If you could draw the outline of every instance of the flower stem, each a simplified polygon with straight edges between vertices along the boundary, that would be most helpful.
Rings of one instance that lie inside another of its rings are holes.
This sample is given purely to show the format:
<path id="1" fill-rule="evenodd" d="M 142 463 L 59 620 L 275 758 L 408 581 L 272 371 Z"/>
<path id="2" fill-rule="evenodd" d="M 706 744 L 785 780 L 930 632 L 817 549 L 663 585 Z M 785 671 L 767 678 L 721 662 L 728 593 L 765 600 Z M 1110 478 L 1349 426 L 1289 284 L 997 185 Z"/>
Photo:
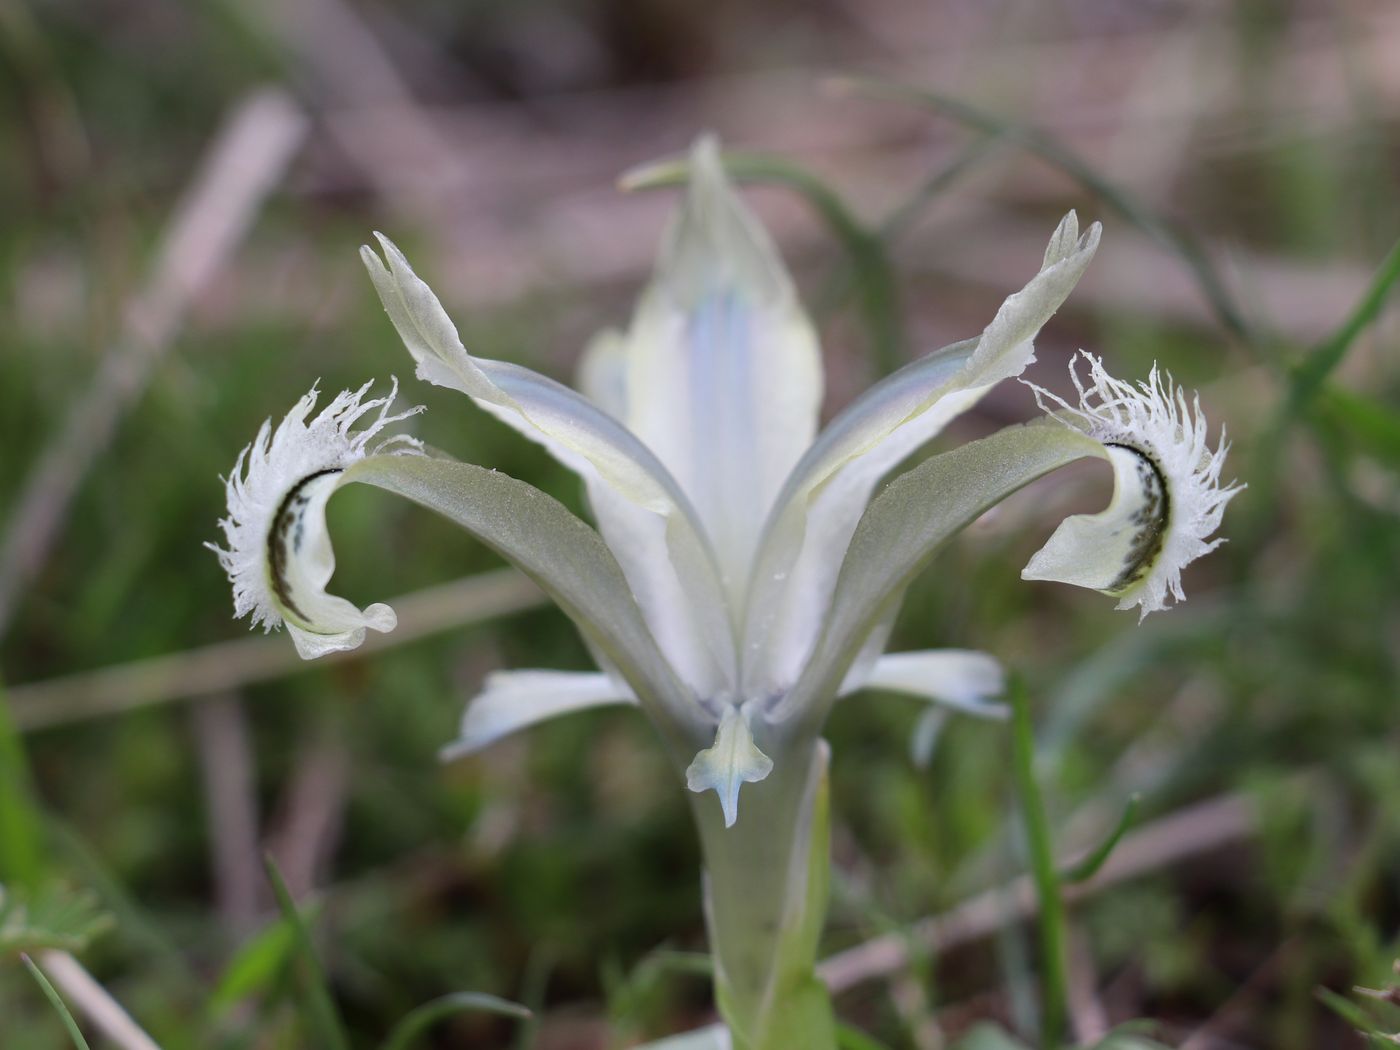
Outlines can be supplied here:
<path id="1" fill-rule="evenodd" d="M 774 772 L 762 782 L 746 787 L 737 823 L 727 828 L 714 793 L 693 796 L 705 863 L 706 918 L 715 965 L 715 1000 L 737 1050 L 836 1050 L 835 1024 L 828 993 L 815 972 L 816 954 L 825 917 L 830 866 L 825 742 L 807 743 L 775 758 Z"/>
<path id="2" fill-rule="evenodd" d="M 1025 826 L 1033 879 L 1039 901 L 1039 921 L 1042 995 L 1040 1024 L 1042 1050 L 1059 1050 L 1063 1041 L 1067 1002 L 1065 913 L 1061 893 L 1061 887 L 1043 800 L 1034 770 L 1034 738 L 1027 695 L 1023 683 L 1017 675 L 1011 682 L 1009 692 L 1012 714 L 1011 722 L 1014 778 L 1017 797 Z"/>

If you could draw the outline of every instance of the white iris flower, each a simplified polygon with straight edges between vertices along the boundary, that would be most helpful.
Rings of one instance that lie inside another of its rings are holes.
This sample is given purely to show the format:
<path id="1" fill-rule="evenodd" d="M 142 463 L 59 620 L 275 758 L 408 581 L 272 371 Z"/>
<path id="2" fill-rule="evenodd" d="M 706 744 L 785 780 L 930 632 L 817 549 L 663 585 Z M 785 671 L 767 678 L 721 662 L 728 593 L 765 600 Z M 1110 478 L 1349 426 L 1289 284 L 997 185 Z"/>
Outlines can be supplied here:
<path id="1" fill-rule="evenodd" d="M 324 520 L 325 502 L 338 486 L 359 480 L 398 492 L 451 517 L 540 582 L 578 624 L 601 669 L 597 674 L 527 671 L 494 674 L 467 710 L 453 754 L 465 753 L 544 718 L 610 703 L 639 704 L 657 724 L 693 791 L 716 791 L 726 827 L 737 820 L 740 785 L 762 780 L 796 748 L 809 754 L 832 701 L 870 684 L 983 714 L 999 714 L 1000 668 L 983 653 L 882 653 L 905 586 L 947 538 L 1015 489 L 1073 459 L 1099 455 L 1114 466 L 1117 492 L 1107 512 L 1068 519 L 1024 573 L 1102 590 L 1150 612 L 1180 594 L 1180 568 L 1215 546 L 1207 541 L 1235 489 L 1217 484 L 1225 447 L 1207 450 L 1204 421 L 1179 390 L 1153 376 L 1139 391 L 1112 378 L 1090 357 L 1092 386 L 1057 418 L 1001 432 L 900 472 L 900 466 L 1000 381 L 1019 376 L 1034 359 L 1033 339 L 1081 278 L 1099 243 L 1098 223 L 1081 236 L 1073 212 L 1055 229 L 1039 269 L 977 336 L 929 354 L 876 384 L 817 434 L 824 379 L 816 336 L 773 243 L 732 191 L 713 143 L 705 139 L 691 154 L 689 191 L 627 332 L 600 335 L 585 357 L 582 394 L 517 365 L 472 357 L 433 292 L 386 237 L 361 253 L 385 308 L 426 381 L 462 391 L 483 409 L 544 447 L 583 479 L 597 532 L 533 488 L 493 471 L 426 455 L 403 436 L 371 445 L 381 429 L 411 413 L 390 414 L 390 398 L 362 401 L 367 389 L 342 394 L 308 424 L 314 389 L 273 432 L 266 423 L 229 478 L 228 547 L 218 553 L 234 584 L 236 612 L 266 626 L 284 622 L 306 658 L 360 644 L 366 627 L 389 631 L 394 615 L 384 604 L 362 609 L 324 592 L 334 564 Z M 350 426 L 376 408 L 379 414 L 359 432 Z"/>

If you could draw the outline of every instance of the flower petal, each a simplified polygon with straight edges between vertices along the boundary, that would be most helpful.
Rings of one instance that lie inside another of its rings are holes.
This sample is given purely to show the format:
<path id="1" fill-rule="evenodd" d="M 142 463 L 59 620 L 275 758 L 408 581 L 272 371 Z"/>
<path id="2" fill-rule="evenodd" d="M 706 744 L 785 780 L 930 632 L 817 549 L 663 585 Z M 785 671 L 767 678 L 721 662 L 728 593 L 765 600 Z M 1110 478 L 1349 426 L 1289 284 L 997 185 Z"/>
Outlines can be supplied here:
<path id="1" fill-rule="evenodd" d="M 1109 376 L 1097 357 L 1080 352 L 1089 365 L 1090 383 L 1086 386 L 1077 373 L 1078 356 L 1071 364 L 1071 374 L 1080 398 L 1075 407 L 1033 386 L 1043 408 L 1047 398 L 1065 409 L 1055 417 L 1101 442 L 1114 472 L 1115 492 L 1108 507 L 1099 513 L 1066 518 L 1022 573 L 1024 579 L 1052 580 L 1094 589 L 1119 599 L 1118 609 L 1140 608 L 1140 618 L 1167 606 L 1168 598 L 1184 601 L 1180 575 L 1186 566 L 1224 542 L 1209 538 L 1221 525 L 1225 506 L 1244 486 L 1219 483 L 1228 446 L 1223 434 L 1214 450 L 1207 445 L 1207 424 L 1197 399 L 1189 405 L 1184 391 L 1153 368 L 1148 380 L 1135 386 Z"/>
<path id="2" fill-rule="evenodd" d="M 383 429 L 416 413 L 421 408 L 390 414 L 398 386 L 395 380 L 388 397 L 363 400 L 371 384 L 339 393 L 312 419 L 319 393 L 315 387 L 295 404 L 275 429 L 266 420 L 254 441 L 242 451 L 226 484 L 229 516 L 221 522 L 228 548 L 205 544 L 216 553 L 233 586 L 236 616 L 249 615 L 268 630 L 285 625 L 303 659 L 359 647 L 368 628 L 387 633 L 397 624 L 390 606 L 376 603 L 363 610 L 325 590 L 336 566 L 325 523 L 325 504 L 344 480 L 344 471 L 373 451 L 418 452 L 417 443 L 404 435 L 377 438 Z M 377 408 L 377 416 L 357 429 L 351 429 Z"/>
<path id="3" fill-rule="evenodd" d="M 714 139 L 700 139 L 691 154 L 687 198 L 670 231 L 654 280 L 640 300 L 627 340 L 628 425 L 660 458 L 693 501 L 717 553 L 723 579 L 737 602 L 746 587 L 752 555 L 764 520 L 787 475 L 814 437 L 824 382 L 816 337 L 772 241 L 729 185 Z"/>
<path id="4" fill-rule="evenodd" d="M 730 705 L 726 709 L 716 731 L 714 745 L 698 752 L 686 771 L 687 785 L 691 791 L 700 793 L 713 789 L 719 797 L 726 827 L 732 827 L 736 820 L 739 790 L 743 783 L 762 781 L 772 770 L 774 762 L 755 745 L 747 714 L 738 707 Z"/>
<path id="5" fill-rule="evenodd" d="M 793 682 L 811 650 L 829 603 L 842 556 L 876 486 L 899 463 L 938 434 L 949 421 L 972 406 L 997 382 L 1020 373 L 1033 358 L 1033 338 L 1077 283 L 1097 248 L 1100 229 L 1096 223 L 1081 238 L 1073 211 L 1060 224 L 1048 245 L 1040 272 L 1021 291 L 1008 298 L 979 338 L 955 344 L 910 364 L 875 386 L 833 420 L 795 469 L 767 525 L 760 548 L 745 621 L 744 652 L 752 658 L 743 667 L 748 695 L 779 692 Z"/>
<path id="6" fill-rule="evenodd" d="M 732 1040 L 726 1027 L 720 1023 L 642 1045 L 636 1050 L 732 1050 Z"/>
<path id="7" fill-rule="evenodd" d="M 901 693 L 922 698 L 950 709 L 984 718 L 1005 719 L 1009 713 L 1007 706 L 991 700 L 1005 690 L 1005 673 L 999 662 L 988 654 L 975 651 L 947 649 L 886 654 L 877 661 L 861 687 Z"/>
<path id="8" fill-rule="evenodd" d="M 575 391 L 522 367 L 469 356 L 433 291 L 415 275 L 403 255 L 387 238 L 377 235 L 388 265 L 366 246 L 361 253 L 390 319 L 418 364 L 418 374 L 425 380 L 465 392 L 481 407 L 547 450 L 583 478 L 599 527 L 624 570 L 659 644 L 688 683 L 704 697 L 732 689 L 735 675 L 733 627 L 704 534 L 684 494 L 659 460 L 619 421 Z"/>
<path id="9" fill-rule="evenodd" d="M 819 641 L 796 683 L 766 717 L 775 722 L 798 714 L 819 724 L 860 649 L 887 611 L 891 600 L 903 591 L 943 543 L 991 507 L 1027 483 L 1076 459 L 1103 455 L 1103 446 L 1086 434 L 1046 421 L 1007 429 L 929 459 L 892 480 L 870 504 L 850 541 Z"/>
<path id="10" fill-rule="evenodd" d="M 548 495 L 505 474 L 466 463 L 422 457 L 372 456 L 347 469 L 345 481 L 363 482 L 397 493 L 454 521 L 537 582 L 578 627 L 593 651 L 628 684 L 679 760 L 712 732 L 713 720 L 681 681 L 656 644 L 614 554 L 594 530 Z"/>
<path id="11" fill-rule="evenodd" d="M 440 752 L 442 760 L 450 760 L 473 753 L 510 734 L 551 718 L 601 706 L 638 703 L 630 690 L 607 674 L 566 672 L 543 670 L 523 670 L 491 673 L 486 679 L 482 691 L 467 705 L 457 740 Z"/>

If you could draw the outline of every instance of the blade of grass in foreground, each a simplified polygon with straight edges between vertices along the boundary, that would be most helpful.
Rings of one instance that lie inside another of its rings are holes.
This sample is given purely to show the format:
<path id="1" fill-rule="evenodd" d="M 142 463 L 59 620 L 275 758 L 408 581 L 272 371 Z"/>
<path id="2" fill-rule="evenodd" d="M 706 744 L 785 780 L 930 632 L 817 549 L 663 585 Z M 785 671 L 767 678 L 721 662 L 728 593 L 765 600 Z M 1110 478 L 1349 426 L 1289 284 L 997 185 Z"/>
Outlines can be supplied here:
<path id="1" fill-rule="evenodd" d="M 264 859 L 265 868 L 284 919 L 293 929 L 302 964 L 302 981 L 304 997 L 314 1028 L 319 1034 L 319 1044 L 329 1050 L 349 1050 L 349 1044 L 342 1020 L 335 1006 L 326 975 L 316 954 L 310 933 L 273 859 L 267 855 Z"/>
<path id="2" fill-rule="evenodd" d="M 21 954 L 21 960 L 59 1016 L 74 1045 L 79 1050 L 90 1050 L 89 1045 L 83 1036 L 79 1026 L 59 994 L 43 972 L 28 954 Z"/>

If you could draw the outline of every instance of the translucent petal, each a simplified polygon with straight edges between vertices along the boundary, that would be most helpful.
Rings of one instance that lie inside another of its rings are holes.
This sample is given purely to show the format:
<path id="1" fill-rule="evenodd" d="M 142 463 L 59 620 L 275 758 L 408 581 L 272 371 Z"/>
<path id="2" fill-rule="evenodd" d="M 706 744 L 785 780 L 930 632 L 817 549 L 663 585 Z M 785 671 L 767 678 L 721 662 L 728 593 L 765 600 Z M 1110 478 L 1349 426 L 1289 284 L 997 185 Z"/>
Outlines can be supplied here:
<path id="1" fill-rule="evenodd" d="M 879 483 L 899 463 L 938 434 L 949 421 L 972 406 L 997 382 L 1020 373 L 1033 358 L 1033 338 L 1077 283 L 1097 248 L 1100 229 L 1095 223 L 1082 238 L 1072 211 L 1060 224 L 1048 245 L 1041 271 L 1021 291 L 1008 298 L 979 338 L 956 344 L 910 364 L 875 386 L 839 415 L 804 456 L 787 483 L 765 531 L 754 574 L 744 631 L 746 689 L 752 694 L 780 692 L 795 679 L 810 651 L 829 607 L 839 565 L 863 511 Z"/>
<path id="2" fill-rule="evenodd" d="M 761 781 L 773 770 L 773 761 L 755 745 L 747 714 L 738 707 L 728 705 L 716 730 L 714 745 L 698 752 L 686 772 L 688 789 L 698 793 L 713 789 L 719 797 L 726 827 L 732 827 L 737 819 L 738 795 L 742 784 Z"/>
<path id="3" fill-rule="evenodd" d="M 482 691 L 467 705 L 457 740 L 442 751 L 441 758 L 448 760 L 470 754 L 510 734 L 551 718 L 601 706 L 638 703 L 631 691 L 606 674 L 565 672 L 544 670 L 494 672 L 486 678 Z"/>
<path id="4" fill-rule="evenodd" d="M 727 181 L 714 140 L 704 139 L 693 149 L 686 200 L 671 230 L 654 279 L 640 301 L 627 338 L 628 425 L 666 465 L 696 507 L 716 551 L 724 581 L 737 602 L 746 587 L 753 550 L 766 515 L 788 474 L 815 435 L 823 378 L 816 338 L 779 256 L 763 228 L 745 208 Z"/>
<path id="5" fill-rule="evenodd" d="M 533 372 L 507 363 L 469 356 L 435 294 L 414 273 L 404 257 L 388 239 L 377 234 L 387 264 L 366 246 L 361 253 L 389 316 L 417 363 L 420 377 L 467 393 L 478 405 L 544 448 L 583 478 L 599 527 L 623 568 L 657 640 L 684 678 L 702 695 L 712 696 L 733 687 L 735 666 L 732 622 L 703 532 L 684 494 L 660 461 L 618 420 L 577 392 Z"/>

